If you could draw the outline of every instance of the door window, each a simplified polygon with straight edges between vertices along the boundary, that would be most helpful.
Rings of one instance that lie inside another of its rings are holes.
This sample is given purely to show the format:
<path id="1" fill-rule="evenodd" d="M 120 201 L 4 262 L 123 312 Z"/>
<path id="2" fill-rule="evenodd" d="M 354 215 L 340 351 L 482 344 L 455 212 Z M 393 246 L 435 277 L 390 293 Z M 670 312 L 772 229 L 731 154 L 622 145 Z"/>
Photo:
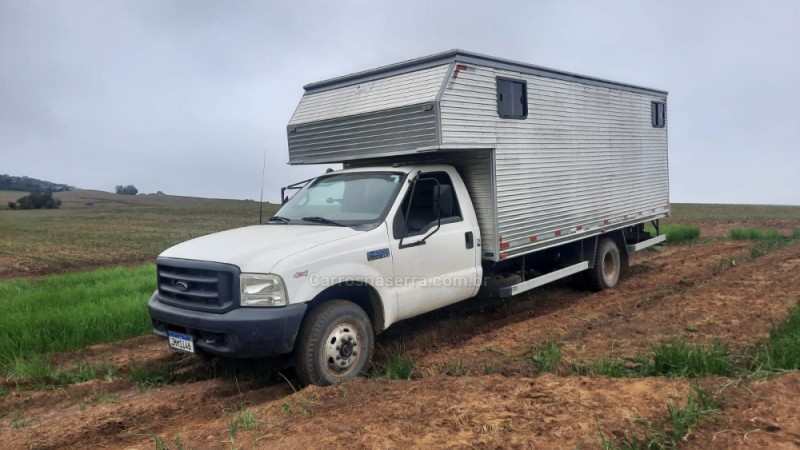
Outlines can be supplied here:
<path id="1" fill-rule="evenodd" d="M 395 238 L 399 239 L 403 236 L 405 230 L 405 236 L 413 236 L 423 234 L 436 226 L 439 222 L 436 215 L 435 200 L 438 192 L 439 206 L 441 214 L 441 224 L 457 222 L 463 220 L 458 201 L 452 182 L 448 174 L 444 172 L 422 173 L 413 190 L 413 202 L 411 197 L 412 193 L 410 189 L 402 202 L 394 224 Z M 408 213 L 408 220 L 404 219 Z"/>

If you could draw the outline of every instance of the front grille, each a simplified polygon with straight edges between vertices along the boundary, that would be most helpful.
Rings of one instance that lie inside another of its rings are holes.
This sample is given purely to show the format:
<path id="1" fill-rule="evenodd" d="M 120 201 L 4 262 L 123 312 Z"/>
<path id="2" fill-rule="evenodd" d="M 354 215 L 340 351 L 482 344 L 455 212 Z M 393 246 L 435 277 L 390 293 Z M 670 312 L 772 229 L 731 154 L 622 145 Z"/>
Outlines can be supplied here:
<path id="1" fill-rule="evenodd" d="M 185 308 L 203 311 L 223 312 L 233 308 L 238 298 L 239 282 L 239 270 L 235 266 L 224 264 L 199 261 L 177 260 L 160 257 L 157 261 L 158 293 L 159 300 L 164 303 Z"/>

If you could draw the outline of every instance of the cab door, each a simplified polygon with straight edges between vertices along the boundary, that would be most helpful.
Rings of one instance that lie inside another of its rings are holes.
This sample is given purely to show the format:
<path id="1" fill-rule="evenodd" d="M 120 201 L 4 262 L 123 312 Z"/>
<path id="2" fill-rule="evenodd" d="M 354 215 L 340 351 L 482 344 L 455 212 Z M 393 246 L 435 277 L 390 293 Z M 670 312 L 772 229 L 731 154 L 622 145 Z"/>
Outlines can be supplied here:
<path id="1" fill-rule="evenodd" d="M 468 194 L 462 183 L 454 186 L 450 175 L 445 170 L 420 174 L 408 189 L 393 219 L 390 232 L 399 315 L 398 319 L 408 318 L 475 296 L 479 287 L 480 277 L 478 231 L 472 220 L 465 218 L 461 208 L 463 203 L 471 213 Z M 437 218 L 437 209 L 441 212 Z"/>

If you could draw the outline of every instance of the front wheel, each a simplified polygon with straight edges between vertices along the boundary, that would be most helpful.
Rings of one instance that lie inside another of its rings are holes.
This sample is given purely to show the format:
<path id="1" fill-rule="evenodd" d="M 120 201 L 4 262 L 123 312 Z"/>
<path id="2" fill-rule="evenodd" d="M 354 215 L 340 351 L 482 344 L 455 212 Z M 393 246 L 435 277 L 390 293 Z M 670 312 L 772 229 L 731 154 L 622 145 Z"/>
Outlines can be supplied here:
<path id="1" fill-rule="evenodd" d="M 328 385 L 347 380 L 365 374 L 369 366 L 374 348 L 374 335 L 371 323 L 363 309 L 351 302 L 343 300 L 333 300 L 324 303 L 313 310 L 303 323 L 295 346 L 294 357 L 295 370 L 301 384 Z"/>
<path id="2" fill-rule="evenodd" d="M 598 291 L 611 288 L 615 286 L 619 280 L 622 266 L 621 261 L 621 257 L 619 248 L 613 239 L 606 237 L 599 242 L 596 254 L 593 268 L 589 269 L 588 278 L 591 289 Z"/>

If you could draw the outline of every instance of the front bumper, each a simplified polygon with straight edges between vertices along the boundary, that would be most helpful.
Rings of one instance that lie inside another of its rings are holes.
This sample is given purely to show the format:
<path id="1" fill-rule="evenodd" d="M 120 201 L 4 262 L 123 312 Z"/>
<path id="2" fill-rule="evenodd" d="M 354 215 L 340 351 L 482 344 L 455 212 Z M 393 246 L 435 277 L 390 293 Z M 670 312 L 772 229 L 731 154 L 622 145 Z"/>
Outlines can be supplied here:
<path id="1" fill-rule="evenodd" d="M 274 356 L 290 353 L 306 310 L 306 304 L 299 304 L 276 308 L 263 308 L 239 307 L 222 314 L 191 310 L 160 303 L 156 291 L 147 303 L 155 334 L 166 337 L 168 331 L 175 331 L 191 335 L 195 338 L 194 344 L 200 351 L 222 356 L 248 358 Z"/>

